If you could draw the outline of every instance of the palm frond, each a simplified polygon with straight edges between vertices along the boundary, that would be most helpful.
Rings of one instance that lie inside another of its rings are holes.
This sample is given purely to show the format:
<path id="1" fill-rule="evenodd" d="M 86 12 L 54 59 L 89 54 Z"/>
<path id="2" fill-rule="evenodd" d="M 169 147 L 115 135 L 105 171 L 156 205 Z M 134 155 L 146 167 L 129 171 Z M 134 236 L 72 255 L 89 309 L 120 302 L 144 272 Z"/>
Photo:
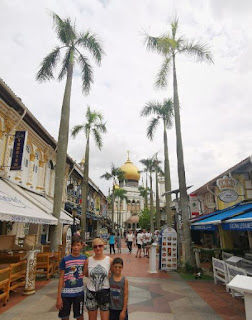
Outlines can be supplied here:
<path id="1" fill-rule="evenodd" d="M 154 118 L 150 120 L 147 130 L 147 137 L 151 140 L 153 140 L 154 134 L 156 130 L 159 123 L 159 118 Z"/>
<path id="2" fill-rule="evenodd" d="M 73 49 L 69 48 L 66 53 L 62 62 L 62 67 L 60 72 L 58 76 L 58 79 L 60 82 L 67 73 L 68 67 L 70 62 L 71 56 L 71 50 Z"/>
<path id="3" fill-rule="evenodd" d="M 98 131 L 103 133 L 107 133 L 106 123 L 98 123 L 100 124 L 96 124 L 95 127 Z"/>
<path id="4" fill-rule="evenodd" d="M 200 42 L 195 42 L 191 41 L 184 44 L 184 45 L 179 51 L 179 53 L 185 53 L 189 56 L 196 58 L 196 60 L 200 61 L 206 61 L 210 63 L 213 63 L 213 58 L 208 45 Z"/>
<path id="5" fill-rule="evenodd" d="M 156 114 L 159 115 L 160 113 L 160 111 L 162 107 L 162 105 L 158 102 L 154 100 L 147 102 L 143 109 L 141 110 L 140 115 L 141 116 L 147 116 L 152 114 Z"/>
<path id="6" fill-rule="evenodd" d="M 163 63 L 162 64 L 159 72 L 157 76 L 157 79 L 155 83 L 155 87 L 158 88 L 163 88 L 167 86 L 168 80 L 168 74 L 170 73 L 172 65 L 172 56 L 169 57 L 164 59 Z"/>
<path id="7" fill-rule="evenodd" d="M 164 118 L 166 125 L 166 126 L 169 130 L 173 125 L 174 115 L 174 107 L 172 99 L 164 99 L 163 104 L 163 108 Z"/>
<path id="8" fill-rule="evenodd" d="M 71 19 L 69 18 L 62 20 L 56 13 L 52 12 L 53 21 L 54 23 L 54 27 L 56 31 L 57 35 L 59 39 L 63 44 L 68 45 L 73 44 L 77 36 L 76 34 L 75 27 L 72 23 Z"/>
<path id="9" fill-rule="evenodd" d="M 36 76 L 36 80 L 43 82 L 44 81 L 54 78 L 53 73 L 53 69 L 55 68 L 58 61 L 60 57 L 60 50 L 61 48 L 57 46 L 55 49 L 44 58 L 41 64 L 41 67 Z"/>
<path id="10" fill-rule="evenodd" d="M 172 33 L 173 38 L 175 39 L 178 29 L 179 20 L 178 17 L 175 17 L 171 23 L 171 27 Z"/>
<path id="11" fill-rule="evenodd" d="M 74 139 L 78 133 L 85 128 L 84 127 L 83 125 L 75 125 L 71 131 L 71 135 Z"/>
<path id="12" fill-rule="evenodd" d="M 99 177 L 101 178 L 105 178 L 103 179 L 109 180 L 113 177 L 110 173 L 107 172 L 101 176 Z"/>
<path id="13" fill-rule="evenodd" d="M 88 63 L 88 59 L 79 52 L 79 56 L 78 60 L 81 66 L 82 80 L 82 91 L 86 94 L 88 94 L 90 90 L 91 85 L 93 82 L 93 73 L 91 65 Z"/>
<path id="14" fill-rule="evenodd" d="M 79 38 L 77 39 L 76 44 L 88 49 L 95 59 L 98 65 L 100 65 L 102 57 L 105 53 L 101 45 L 101 41 L 99 40 L 98 36 L 90 31 L 88 31 L 85 33 L 80 34 Z"/>
<path id="15" fill-rule="evenodd" d="M 144 45 L 145 45 L 147 50 L 150 51 L 156 52 L 158 53 L 162 53 L 162 47 L 160 45 L 160 38 L 158 37 L 154 37 L 147 34 L 145 34 Z"/>
<path id="16" fill-rule="evenodd" d="M 93 128 L 92 130 L 95 140 L 95 142 L 99 149 L 101 150 L 103 144 L 102 140 L 101 135 L 98 130 L 95 129 L 97 128 Z"/>

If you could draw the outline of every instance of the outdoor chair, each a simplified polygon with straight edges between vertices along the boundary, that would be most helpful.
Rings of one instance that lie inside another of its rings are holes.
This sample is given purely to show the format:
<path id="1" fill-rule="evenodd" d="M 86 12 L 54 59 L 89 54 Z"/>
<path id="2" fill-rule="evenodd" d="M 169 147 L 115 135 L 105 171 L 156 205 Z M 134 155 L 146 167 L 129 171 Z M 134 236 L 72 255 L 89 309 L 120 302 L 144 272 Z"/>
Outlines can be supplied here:
<path id="1" fill-rule="evenodd" d="M 45 274 L 48 281 L 50 278 L 53 274 L 53 262 L 50 256 L 52 254 L 48 253 L 39 253 L 38 252 L 37 257 L 36 274 Z"/>
<path id="2" fill-rule="evenodd" d="M 12 268 L 8 267 L 1 270 L 0 271 L 0 300 L 3 300 L 3 305 L 6 305 L 7 301 L 8 301 L 9 293 L 10 277 L 10 273 L 11 269 Z"/>
<path id="3" fill-rule="evenodd" d="M 10 264 L 10 270 L 11 268 L 10 275 L 10 281 L 9 292 L 14 289 L 25 286 L 26 269 L 27 261 L 25 260 L 12 264 Z M 8 292 L 8 295 L 9 297 L 9 293 Z"/>
<path id="4" fill-rule="evenodd" d="M 228 277 L 226 267 L 226 263 L 222 260 L 217 259 L 213 257 L 212 260 L 213 269 L 214 277 L 214 282 L 216 285 L 218 280 L 225 284 L 227 293 L 228 291 L 227 285 L 228 281 Z"/>
<path id="5" fill-rule="evenodd" d="M 233 256 L 233 254 L 231 253 L 229 253 L 222 251 L 222 260 L 226 261 L 227 259 Z"/>
<path id="6" fill-rule="evenodd" d="M 247 276 L 247 273 L 242 269 L 229 264 L 226 264 L 227 271 L 228 277 L 228 282 L 229 282 L 237 275 L 243 275 Z M 231 291 L 232 297 L 240 296 L 244 296 L 242 294 L 238 292 L 233 289 L 228 289 Z"/>

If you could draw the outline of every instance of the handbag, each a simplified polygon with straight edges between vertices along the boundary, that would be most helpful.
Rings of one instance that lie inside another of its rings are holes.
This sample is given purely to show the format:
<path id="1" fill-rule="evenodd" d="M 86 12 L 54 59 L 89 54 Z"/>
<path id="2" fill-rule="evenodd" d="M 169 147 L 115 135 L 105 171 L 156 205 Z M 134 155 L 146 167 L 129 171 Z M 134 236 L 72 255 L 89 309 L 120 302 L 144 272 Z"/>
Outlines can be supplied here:
<path id="1" fill-rule="evenodd" d="M 110 302 L 110 289 L 102 289 L 100 290 L 95 293 L 95 297 L 99 305 L 101 305 L 106 304 Z"/>

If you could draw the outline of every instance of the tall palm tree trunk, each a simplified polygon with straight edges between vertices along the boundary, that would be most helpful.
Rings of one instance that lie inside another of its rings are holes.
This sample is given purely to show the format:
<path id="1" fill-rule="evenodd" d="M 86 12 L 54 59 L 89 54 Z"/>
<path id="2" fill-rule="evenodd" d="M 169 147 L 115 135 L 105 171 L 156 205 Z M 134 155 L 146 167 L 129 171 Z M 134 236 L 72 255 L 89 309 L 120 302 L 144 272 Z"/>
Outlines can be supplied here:
<path id="1" fill-rule="evenodd" d="M 168 153 L 168 141 L 166 128 L 166 124 L 164 123 L 164 162 L 165 182 L 165 192 L 167 192 L 171 191 L 171 184 L 170 171 L 170 167 Z M 171 205 L 171 194 L 166 193 L 165 195 L 166 203 L 166 208 L 165 206 L 166 214 L 166 222 L 169 227 L 171 227 L 172 223 L 171 212 L 170 203 Z"/>
<path id="2" fill-rule="evenodd" d="M 155 171 L 156 185 L 156 227 L 159 231 L 160 229 L 161 224 L 160 217 L 161 219 L 160 214 L 160 204 L 159 197 L 158 180 L 158 172 L 157 167 Z"/>
<path id="3" fill-rule="evenodd" d="M 152 178 L 152 174 L 150 170 L 150 226 L 152 235 L 153 237 L 154 231 L 153 215 L 154 208 L 153 207 L 153 193 Z"/>
<path id="4" fill-rule="evenodd" d="M 63 101 L 61 113 L 61 118 L 59 131 L 58 138 L 58 147 L 56 157 L 55 181 L 54 188 L 54 193 L 53 216 L 58 219 L 58 223 L 56 226 L 52 226 L 51 250 L 58 251 L 58 247 L 60 240 L 61 236 L 60 219 L 60 214 L 62 207 L 62 201 L 65 176 L 66 161 L 68 141 L 69 129 L 70 107 L 70 102 L 72 81 L 73 69 L 73 65 L 71 62 L 68 67 L 67 76 Z"/>
<path id="5" fill-rule="evenodd" d="M 115 202 L 114 192 L 115 184 L 113 180 L 112 195 L 112 232 L 114 232 L 114 200 Z"/>
<path id="6" fill-rule="evenodd" d="M 148 174 L 146 170 L 146 192 L 145 198 L 146 204 L 146 209 L 148 209 L 148 175 L 147 174 Z"/>
<path id="7" fill-rule="evenodd" d="M 84 171 L 82 183 L 82 204 L 81 209 L 82 207 L 81 220 L 81 236 L 85 241 L 86 226 L 86 222 L 87 204 L 88 186 L 89 166 L 89 146 L 90 132 L 88 132 L 87 136 L 87 140 L 85 154 Z"/>
<path id="8" fill-rule="evenodd" d="M 195 261 L 193 253 L 192 241 L 191 238 L 190 227 L 188 211 L 188 197 L 187 193 L 185 173 L 183 152 L 183 148 L 181 130 L 179 103 L 177 83 L 176 69 L 175 60 L 175 56 L 173 53 L 173 78 L 174 100 L 174 106 L 175 122 L 176 134 L 177 152 L 178 174 L 180 194 L 180 204 L 179 206 L 181 210 L 183 226 L 182 239 L 182 243 L 184 244 L 185 256 L 185 262 L 189 262 L 191 265 L 195 265 Z"/>

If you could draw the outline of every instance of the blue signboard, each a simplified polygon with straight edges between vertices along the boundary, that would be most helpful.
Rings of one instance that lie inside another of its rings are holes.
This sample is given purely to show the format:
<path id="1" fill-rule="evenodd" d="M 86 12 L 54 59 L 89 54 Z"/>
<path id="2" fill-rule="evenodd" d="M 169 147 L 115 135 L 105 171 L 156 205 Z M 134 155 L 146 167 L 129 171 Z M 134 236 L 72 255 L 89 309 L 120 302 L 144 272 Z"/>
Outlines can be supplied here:
<path id="1" fill-rule="evenodd" d="M 22 166 L 23 154 L 26 141 L 26 131 L 16 131 L 14 141 L 14 145 L 13 149 L 11 165 L 10 170 L 21 170 L 22 168 Z"/>
<path id="2" fill-rule="evenodd" d="M 213 224 L 207 224 L 203 225 L 191 225 L 191 230 L 206 231 L 213 231 L 217 230 L 217 226 Z"/>
<path id="3" fill-rule="evenodd" d="M 252 231 L 252 221 L 248 221 L 244 222 L 240 222 L 224 223 L 222 225 L 222 229 L 225 230 L 231 230 L 248 231 Z"/>

